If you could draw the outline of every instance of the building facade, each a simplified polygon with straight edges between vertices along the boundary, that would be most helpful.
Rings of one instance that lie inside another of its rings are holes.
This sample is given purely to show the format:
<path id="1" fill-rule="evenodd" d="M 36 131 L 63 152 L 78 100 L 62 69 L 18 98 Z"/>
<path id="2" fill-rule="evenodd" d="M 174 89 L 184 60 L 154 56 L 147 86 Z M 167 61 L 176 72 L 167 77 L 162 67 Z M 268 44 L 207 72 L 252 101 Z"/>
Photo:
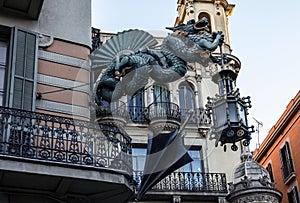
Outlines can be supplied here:
<path id="1" fill-rule="evenodd" d="M 260 146 L 254 153 L 254 157 L 256 161 L 266 168 L 271 176 L 271 178 L 276 184 L 277 189 L 282 192 L 283 196 L 282 202 L 293 203 L 299 202 L 299 176 L 297 172 L 300 166 L 299 159 L 299 148 L 297 144 L 299 143 L 300 123 L 299 119 L 300 115 L 300 92 L 298 92 L 296 96 L 290 101 L 285 110 L 276 123 L 270 130 L 268 134 L 263 142 Z"/>
<path id="2" fill-rule="evenodd" d="M 194 113 L 188 121 L 184 129 L 185 138 L 184 141 L 189 153 L 194 161 L 179 169 L 168 176 L 147 192 L 140 202 L 224 202 L 228 192 L 226 183 L 232 181 L 232 173 L 234 166 L 240 163 L 240 156 L 243 151 L 242 143 L 238 143 L 238 151 L 234 152 L 229 149 L 225 153 L 223 147 L 216 147 L 216 140 L 211 137 L 210 132 L 211 122 L 205 111 L 208 96 L 213 96 L 219 92 L 219 86 L 212 81 L 212 76 L 216 74 L 222 67 L 217 63 L 209 62 L 208 64 L 192 63 L 188 64 L 188 72 L 184 77 L 174 82 L 168 83 L 158 83 L 150 79 L 147 86 L 130 96 L 123 96 L 118 102 L 114 102 L 105 108 L 102 108 L 98 114 L 97 118 L 99 122 L 113 122 L 125 129 L 132 139 L 133 176 L 138 188 L 141 181 L 141 177 L 146 158 L 146 152 L 148 135 L 155 134 L 155 131 L 163 129 L 167 130 L 179 128 L 185 122 L 191 109 Z M 227 54 L 228 59 L 224 68 L 232 70 L 238 74 L 241 64 L 238 58 L 232 54 L 229 37 L 228 28 L 228 19 L 235 5 L 229 4 L 226 0 L 220 1 L 198 0 L 200 1 L 178 0 L 178 17 L 174 25 L 186 24 L 190 20 L 194 19 L 197 21 L 204 17 L 209 20 L 210 32 L 222 31 L 225 36 L 225 42 L 222 47 L 223 52 Z M 113 34 L 101 32 L 101 43 L 104 44 L 113 36 Z M 99 79 L 105 69 L 99 71 L 96 66 L 94 75 L 95 80 Z M 220 49 L 216 49 L 214 56 L 221 56 Z M 160 44 L 163 41 L 164 37 L 155 37 Z M 104 112 L 113 112 L 113 120 L 108 117 L 112 115 Z"/>
<path id="3" fill-rule="evenodd" d="M 6 203 L 63 202 L 127 202 L 138 188 L 146 158 L 146 150 L 148 135 L 160 130 L 167 131 L 180 128 L 184 123 L 185 144 L 194 161 L 173 172 L 155 186 L 142 198 L 141 202 L 224 202 L 228 192 L 226 183 L 232 181 L 232 168 L 239 163 L 243 145 L 238 143 L 238 151 L 225 150 L 221 147 L 216 147 L 216 141 L 210 134 L 211 122 L 205 111 L 208 96 L 213 96 L 222 88 L 212 81 L 212 77 L 221 69 L 220 64 L 212 62 L 205 64 L 193 63 L 188 65 L 188 72 L 182 79 L 171 83 L 156 83 L 150 80 L 145 88 L 130 96 L 124 96 L 117 102 L 102 106 L 95 105 L 92 89 L 101 71 L 96 73 L 91 67 L 89 61 L 91 46 L 91 1 L 72 0 L 72 3 L 61 0 L 5 0 L 0 3 L 0 157 L 0 202 Z M 178 0 L 178 17 L 175 24 L 179 25 L 193 19 L 197 20 L 205 17 L 209 20 L 210 32 L 221 31 L 225 34 L 225 42 L 222 47 L 223 52 L 227 54 L 227 60 L 224 67 L 238 74 L 241 64 L 238 58 L 231 53 L 228 29 L 228 19 L 234 7 L 225 0 L 216 1 L 210 0 Z M 101 32 L 102 44 L 113 35 Z M 213 55 L 221 57 L 221 49 L 217 49 Z M 163 38 L 157 37 L 158 42 L 162 42 Z M 191 109 L 194 114 L 189 118 Z"/>
<path id="4" fill-rule="evenodd" d="M 98 124 L 90 123 L 90 77 L 91 69 L 89 59 L 91 48 L 91 1 L 75 0 L 71 2 L 60 0 L 5 0 L 0 3 L 0 125 L 0 203 L 67 202 L 117 202 L 121 199 L 126 199 L 134 192 L 131 182 L 131 174 L 122 159 L 115 158 L 121 153 L 120 144 L 125 155 L 131 150 L 131 141 L 129 137 L 119 130 L 110 128 L 100 129 Z"/>

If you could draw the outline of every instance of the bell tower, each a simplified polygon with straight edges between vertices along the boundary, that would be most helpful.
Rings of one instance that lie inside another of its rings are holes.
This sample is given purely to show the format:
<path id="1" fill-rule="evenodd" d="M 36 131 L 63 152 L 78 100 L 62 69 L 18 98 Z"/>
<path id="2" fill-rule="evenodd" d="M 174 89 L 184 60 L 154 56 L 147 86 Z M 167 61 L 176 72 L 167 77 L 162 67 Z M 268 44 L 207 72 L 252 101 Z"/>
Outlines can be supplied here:
<path id="1" fill-rule="evenodd" d="M 195 19 L 196 21 L 204 17 L 208 19 L 210 26 L 210 32 L 218 31 L 222 31 L 225 35 L 225 39 L 224 52 L 226 53 L 230 53 L 230 44 L 228 26 L 228 18 L 232 13 L 235 5 L 229 4 L 227 0 L 178 0 L 177 4 L 178 4 L 177 10 L 178 12 L 178 16 L 175 22 L 175 26 L 182 24 L 186 24 L 188 20 Z"/>

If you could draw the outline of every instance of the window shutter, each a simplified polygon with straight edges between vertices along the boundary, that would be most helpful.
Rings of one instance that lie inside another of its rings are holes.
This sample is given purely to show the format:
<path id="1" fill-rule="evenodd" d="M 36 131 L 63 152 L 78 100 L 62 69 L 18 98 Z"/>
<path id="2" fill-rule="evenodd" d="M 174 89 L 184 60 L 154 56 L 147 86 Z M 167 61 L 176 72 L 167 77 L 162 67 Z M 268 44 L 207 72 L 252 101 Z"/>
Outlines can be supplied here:
<path id="1" fill-rule="evenodd" d="M 37 64 L 38 38 L 36 33 L 18 28 L 15 27 L 13 30 L 12 42 L 13 48 L 12 47 L 11 68 L 10 96 L 10 107 L 22 109 L 30 111 L 35 111 L 35 102 L 36 82 Z"/>

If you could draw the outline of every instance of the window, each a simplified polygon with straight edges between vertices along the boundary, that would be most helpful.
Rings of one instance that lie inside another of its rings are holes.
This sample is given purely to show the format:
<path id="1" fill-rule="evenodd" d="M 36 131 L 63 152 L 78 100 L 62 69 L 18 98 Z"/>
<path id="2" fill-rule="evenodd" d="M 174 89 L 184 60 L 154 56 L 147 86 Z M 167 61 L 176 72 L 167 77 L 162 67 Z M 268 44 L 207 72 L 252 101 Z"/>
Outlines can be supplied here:
<path id="1" fill-rule="evenodd" d="M 4 40 L 4 39 L 0 41 L 0 106 L 2 106 L 4 105 L 5 87 L 5 80 L 7 65 L 7 58 L 8 44 L 7 40 Z"/>
<path id="2" fill-rule="evenodd" d="M 189 83 L 181 83 L 179 87 L 179 98 L 180 108 L 182 120 L 184 120 L 187 118 L 188 114 L 187 114 L 190 109 L 194 110 L 195 108 L 195 101 L 194 92 Z M 196 122 L 196 118 L 194 115 L 190 120 L 190 122 L 194 123 Z"/>
<path id="3" fill-rule="evenodd" d="M 288 193 L 288 202 L 291 203 L 299 203 L 299 195 L 297 186 L 293 186 L 292 188 Z"/>
<path id="4" fill-rule="evenodd" d="M 212 29 L 211 28 L 211 19 L 209 14 L 205 12 L 201 12 L 198 16 L 198 20 L 200 20 L 204 17 L 206 17 L 208 21 L 208 25 L 209 31 L 210 33 Z"/>
<path id="5" fill-rule="evenodd" d="M 132 150 L 132 159 L 133 171 L 142 171 L 144 170 L 144 166 L 145 166 L 147 150 L 146 147 L 140 146 L 142 147 L 133 147 Z"/>
<path id="6" fill-rule="evenodd" d="M 275 182 L 274 179 L 272 167 L 271 163 L 270 162 L 267 166 L 266 170 L 267 170 L 270 176 L 271 181 L 274 182 Z"/>
<path id="7" fill-rule="evenodd" d="M 154 103 L 169 103 L 170 101 L 170 94 L 169 90 L 165 87 L 157 85 L 154 85 L 153 88 L 153 93 Z"/>
<path id="8" fill-rule="evenodd" d="M 34 33 L 17 28 L 10 29 L 6 27 L 0 26 L 0 39 L 7 39 L 6 40 L 1 40 L 0 47 L 0 80 L 1 78 L 0 87 L 0 104 L 9 107 L 33 111 L 35 106 L 36 79 L 37 67 L 37 60 L 38 42 L 37 33 Z M 10 37 L 8 33 L 11 33 L 12 36 Z M 2 32 L 3 29 L 6 32 Z M 7 40 L 11 39 L 11 41 Z"/>
<path id="9" fill-rule="evenodd" d="M 290 143 L 286 142 L 283 148 L 280 149 L 280 155 L 281 159 L 282 169 L 284 180 L 287 180 L 293 174 L 294 170 L 293 161 L 291 155 L 289 144 Z"/>
<path id="10" fill-rule="evenodd" d="M 191 157 L 193 160 L 193 161 L 189 163 L 184 166 L 183 167 L 183 172 L 197 172 L 202 173 L 204 172 L 203 167 L 203 163 L 201 149 L 190 149 L 188 152 Z"/>
<path id="11" fill-rule="evenodd" d="M 170 115 L 171 111 L 170 100 L 170 94 L 169 90 L 165 87 L 156 85 L 154 85 L 153 93 L 154 105 L 153 109 L 155 114 L 158 115 L 162 116 L 166 116 Z"/>
<path id="12" fill-rule="evenodd" d="M 145 107 L 144 96 L 144 90 L 138 90 L 132 97 L 128 97 L 129 103 L 128 110 L 130 117 L 130 119 L 134 122 L 143 122 L 145 121 L 144 112 Z"/>

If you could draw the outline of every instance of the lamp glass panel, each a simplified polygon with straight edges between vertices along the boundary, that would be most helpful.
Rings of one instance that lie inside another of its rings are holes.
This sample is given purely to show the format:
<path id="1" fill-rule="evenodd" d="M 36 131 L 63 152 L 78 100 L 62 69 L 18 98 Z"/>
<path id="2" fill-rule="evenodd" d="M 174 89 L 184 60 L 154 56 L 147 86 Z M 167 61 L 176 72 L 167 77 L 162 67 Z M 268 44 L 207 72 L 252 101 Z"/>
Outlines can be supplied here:
<path id="1" fill-rule="evenodd" d="M 226 107 L 226 103 L 224 103 L 218 106 L 216 106 L 215 111 L 215 118 L 216 120 L 215 127 L 219 127 L 222 126 L 227 123 L 227 118 Z"/>
<path id="2" fill-rule="evenodd" d="M 238 105 L 239 115 L 242 123 L 247 126 L 246 114 L 245 107 L 239 103 Z"/>
<path id="3" fill-rule="evenodd" d="M 228 106 L 229 114 L 230 122 L 237 122 L 239 121 L 238 118 L 236 104 L 235 102 L 231 102 L 227 104 L 229 105 Z"/>

